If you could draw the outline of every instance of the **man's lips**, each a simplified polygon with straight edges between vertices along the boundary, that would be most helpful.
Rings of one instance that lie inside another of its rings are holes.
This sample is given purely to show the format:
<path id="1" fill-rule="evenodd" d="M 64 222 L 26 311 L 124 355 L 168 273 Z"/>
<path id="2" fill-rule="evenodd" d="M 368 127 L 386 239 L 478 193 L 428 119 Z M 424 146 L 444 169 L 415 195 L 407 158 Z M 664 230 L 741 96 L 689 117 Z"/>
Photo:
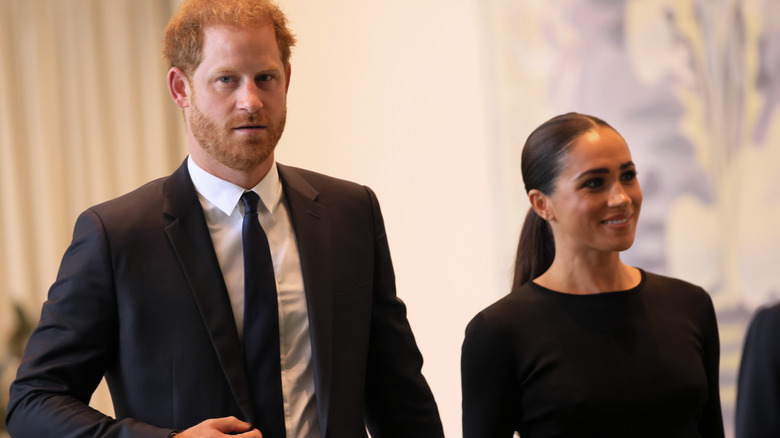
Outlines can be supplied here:
<path id="1" fill-rule="evenodd" d="M 239 131 L 250 131 L 261 130 L 267 128 L 263 125 L 247 125 L 245 126 L 241 126 L 233 128 L 234 130 Z"/>

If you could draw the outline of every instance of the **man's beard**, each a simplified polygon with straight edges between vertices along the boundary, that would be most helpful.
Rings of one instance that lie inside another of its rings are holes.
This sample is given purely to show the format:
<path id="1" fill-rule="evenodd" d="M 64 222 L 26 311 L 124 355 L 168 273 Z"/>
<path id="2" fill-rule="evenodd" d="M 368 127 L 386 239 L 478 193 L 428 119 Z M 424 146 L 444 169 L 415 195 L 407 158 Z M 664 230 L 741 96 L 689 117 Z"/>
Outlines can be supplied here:
<path id="1" fill-rule="evenodd" d="M 232 169 L 242 171 L 249 170 L 259 165 L 269 157 L 274 150 L 283 132 L 286 121 L 286 107 L 279 120 L 274 122 L 263 116 L 260 112 L 231 120 L 224 126 L 219 126 L 201 112 L 193 96 L 191 103 L 190 125 L 193 135 L 203 150 L 218 162 Z M 264 133 L 254 134 L 232 139 L 229 138 L 233 127 L 248 124 L 265 126 Z"/>

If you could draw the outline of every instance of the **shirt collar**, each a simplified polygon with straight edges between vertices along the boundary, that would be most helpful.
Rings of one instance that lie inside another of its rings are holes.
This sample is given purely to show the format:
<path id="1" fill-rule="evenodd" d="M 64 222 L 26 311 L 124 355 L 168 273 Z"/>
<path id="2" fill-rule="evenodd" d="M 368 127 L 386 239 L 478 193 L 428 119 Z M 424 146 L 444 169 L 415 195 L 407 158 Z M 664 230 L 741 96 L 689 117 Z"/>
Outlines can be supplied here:
<path id="1" fill-rule="evenodd" d="M 227 215 L 230 216 L 238 204 L 242 195 L 246 190 L 239 186 L 208 173 L 195 163 L 190 156 L 187 161 L 188 168 L 194 187 L 199 194 Z M 262 204 L 272 214 L 281 200 L 282 189 L 275 160 L 266 175 L 252 190 L 258 194 Z"/>

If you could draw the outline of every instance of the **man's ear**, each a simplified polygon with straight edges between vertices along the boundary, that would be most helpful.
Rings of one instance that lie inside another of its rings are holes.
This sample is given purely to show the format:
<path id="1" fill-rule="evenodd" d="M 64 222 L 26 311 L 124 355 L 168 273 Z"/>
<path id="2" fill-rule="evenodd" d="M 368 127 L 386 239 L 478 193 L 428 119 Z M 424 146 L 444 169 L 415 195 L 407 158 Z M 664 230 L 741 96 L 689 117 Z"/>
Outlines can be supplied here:
<path id="1" fill-rule="evenodd" d="M 176 105 L 183 109 L 190 106 L 190 88 L 189 81 L 183 71 L 177 67 L 172 67 L 168 72 L 167 77 L 167 81 L 169 92 Z"/>
<path id="2" fill-rule="evenodd" d="M 528 193 L 529 201 L 532 207 L 538 216 L 548 221 L 553 221 L 555 218 L 550 199 L 542 192 L 536 189 L 531 189 Z"/>
<path id="3" fill-rule="evenodd" d="M 288 61 L 285 71 L 286 81 L 285 88 L 285 92 L 286 94 L 289 88 L 291 72 L 291 65 Z"/>

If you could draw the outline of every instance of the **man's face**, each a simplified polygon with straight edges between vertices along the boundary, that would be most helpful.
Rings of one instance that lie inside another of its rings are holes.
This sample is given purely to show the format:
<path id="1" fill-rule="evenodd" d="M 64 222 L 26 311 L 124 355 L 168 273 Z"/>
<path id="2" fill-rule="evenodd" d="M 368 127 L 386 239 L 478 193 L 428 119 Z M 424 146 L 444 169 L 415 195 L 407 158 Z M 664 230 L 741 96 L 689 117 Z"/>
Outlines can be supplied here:
<path id="1" fill-rule="evenodd" d="M 278 48 L 273 27 L 269 24 L 260 28 L 246 29 L 230 26 L 212 26 L 204 29 L 202 61 L 190 78 L 190 106 L 187 113 L 189 134 L 195 141 L 192 147 L 201 149 L 200 157 L 208 162 L 198 163 L 207 168 L 221 165 L 233 170 L 244 171 L 255 168 L 272 158 L 274 149 L 282 134 L 286 119 L 286 95 L 290 70 L 283 65 Z"/>

